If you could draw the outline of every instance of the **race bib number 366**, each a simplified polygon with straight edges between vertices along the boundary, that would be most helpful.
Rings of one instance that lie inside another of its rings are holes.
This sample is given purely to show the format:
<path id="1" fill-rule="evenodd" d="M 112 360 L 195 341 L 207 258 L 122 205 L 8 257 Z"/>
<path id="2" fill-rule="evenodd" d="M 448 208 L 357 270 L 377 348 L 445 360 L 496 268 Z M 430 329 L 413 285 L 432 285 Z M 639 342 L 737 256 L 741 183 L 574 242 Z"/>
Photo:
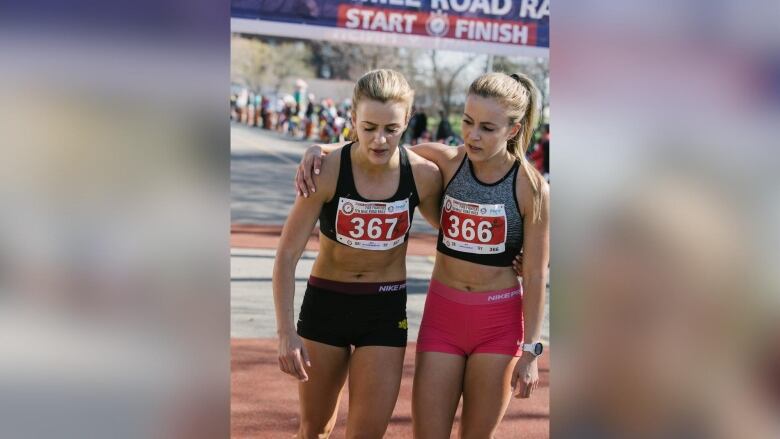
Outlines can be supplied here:
<path id="1" fill-rule="evenodd" d="M 387 250 L 402 244 L 410 226 L 409 213 L 409 199 L 391 202 L 363 202 L 340 197 L 336 221 L 336 238 L 340 242 L 354 248 L 370 250 Z"/>
<path id="2" fill-rule="evenodd" d="M 481 254 L 497 254 L 505 251 L 506 233 L 506 217 L 504 204 L 485 204 L 467 203 L 446 195 L 444 201 L 441 220 L 441 226 L 443 234 L 443 244 L 450 249 L 468 253 Z"/>

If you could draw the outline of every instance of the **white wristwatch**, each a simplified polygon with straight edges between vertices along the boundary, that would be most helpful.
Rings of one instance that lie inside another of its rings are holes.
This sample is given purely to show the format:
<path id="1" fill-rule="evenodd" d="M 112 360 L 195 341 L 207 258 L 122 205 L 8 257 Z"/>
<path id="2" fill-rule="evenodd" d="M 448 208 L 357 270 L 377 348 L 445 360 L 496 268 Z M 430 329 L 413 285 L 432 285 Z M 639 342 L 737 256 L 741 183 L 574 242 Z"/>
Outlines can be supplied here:
<path id="1" fill-rule="evenodd" d="M 531 353 L 535 357 L 537 357 L 541 355 L 543 351 L 543 344 L 540 342 L 534 342 L 536 343 L 522 344 L 522 351 Z"/>

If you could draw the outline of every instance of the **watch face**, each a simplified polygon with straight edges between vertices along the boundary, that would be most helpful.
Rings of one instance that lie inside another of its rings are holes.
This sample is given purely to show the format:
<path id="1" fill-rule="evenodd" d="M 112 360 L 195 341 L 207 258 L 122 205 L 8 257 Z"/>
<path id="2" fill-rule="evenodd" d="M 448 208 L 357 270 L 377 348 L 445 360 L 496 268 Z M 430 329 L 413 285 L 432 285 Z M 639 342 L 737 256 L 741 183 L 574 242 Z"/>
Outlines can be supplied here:
<path id="1" fill-rule="evenodd" d="M 534 354 L 537 356 L 541 355 L 543 351 L 543 344 L 541 343 L 536 343 L 534 346 Z"/>

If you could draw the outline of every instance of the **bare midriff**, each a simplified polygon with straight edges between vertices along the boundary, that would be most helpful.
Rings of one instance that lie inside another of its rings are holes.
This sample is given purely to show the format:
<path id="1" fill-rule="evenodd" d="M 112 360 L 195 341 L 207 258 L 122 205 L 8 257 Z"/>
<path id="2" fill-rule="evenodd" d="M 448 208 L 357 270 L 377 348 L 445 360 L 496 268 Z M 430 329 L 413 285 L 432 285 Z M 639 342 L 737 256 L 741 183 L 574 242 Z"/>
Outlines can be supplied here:
<path id="1" fill-rule="evenodd" d="M 345 282 L 383 282 L 400 281 L 406 279 L 406 271 L 405 258 L 408 241 L 392 249 L 377 251 L 352 248 L 332 240 L 320 233 L 320 249 L 311 272 L 311 276 L 331 280 Z"/>
<path id="2" fill-rule="evenodd" d="M 499 290 L 516 287 L 519 283 L 517 276 L 512 266 L 504 267 L 497 267 L 477 264 L 459 259 L 437 252 L 432 278 L 450 287 L 467 292 L 482 292 Z"/>

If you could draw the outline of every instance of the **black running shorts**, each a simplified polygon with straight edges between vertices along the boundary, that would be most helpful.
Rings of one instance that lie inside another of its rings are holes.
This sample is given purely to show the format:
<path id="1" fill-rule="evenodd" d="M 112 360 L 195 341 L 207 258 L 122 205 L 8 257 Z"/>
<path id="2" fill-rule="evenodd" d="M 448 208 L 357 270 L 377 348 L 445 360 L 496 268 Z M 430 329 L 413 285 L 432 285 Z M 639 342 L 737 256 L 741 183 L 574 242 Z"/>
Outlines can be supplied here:
<path id="1" fill-rule="evenodd" d="M 307 286 L 297 324 L 297 331 L 300 336 L 307 339 L 334 346 L 345 347 L 378 346 L 405 347 L 407 343 L 406 294 L 405 282 L 398 282 L 378 284 L 372 283 L 343 283 L 324 280 L 311 277 Z"/>

